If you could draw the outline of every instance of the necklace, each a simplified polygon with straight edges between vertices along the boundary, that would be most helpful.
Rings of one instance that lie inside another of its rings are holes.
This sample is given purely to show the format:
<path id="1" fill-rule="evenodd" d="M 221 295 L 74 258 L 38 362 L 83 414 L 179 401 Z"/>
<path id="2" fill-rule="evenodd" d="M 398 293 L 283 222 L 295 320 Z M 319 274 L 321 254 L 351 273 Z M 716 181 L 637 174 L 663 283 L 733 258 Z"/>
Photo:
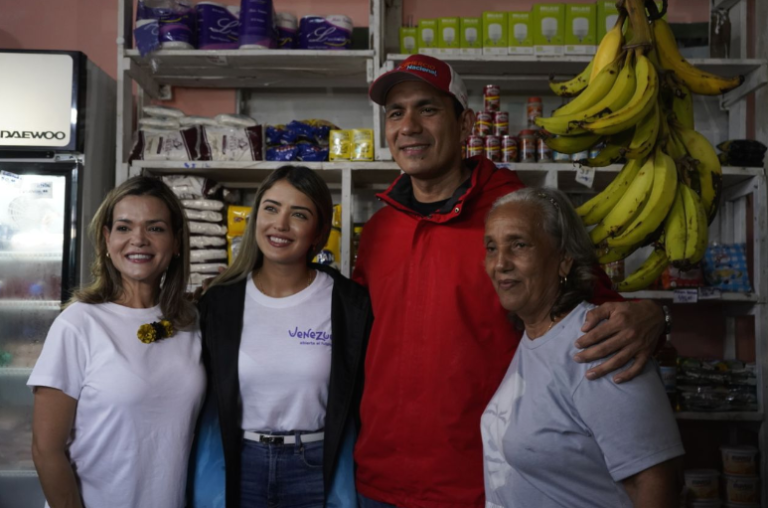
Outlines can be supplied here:
<path id="1" fill-rule="evenodd" d="M 263 294 L 269 296 L 262 288 L 259 282 L 259 278 L 260 270 L 255 273 L 254 280 L 255 284 L 258 290 Z M 306 286 L 301 290 L 308 288 L 311 284 L 314 279 L 314 271 L 309 269 L 308 273 L 308 277 Z"/>

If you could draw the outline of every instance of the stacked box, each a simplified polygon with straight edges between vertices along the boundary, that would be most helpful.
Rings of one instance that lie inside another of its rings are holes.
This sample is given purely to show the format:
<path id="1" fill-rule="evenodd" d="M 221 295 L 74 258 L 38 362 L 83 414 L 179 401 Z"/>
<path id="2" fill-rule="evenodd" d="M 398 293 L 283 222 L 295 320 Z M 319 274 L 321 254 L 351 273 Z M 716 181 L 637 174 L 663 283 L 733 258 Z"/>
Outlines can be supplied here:
<path id="1" fill-rule="evenodd" d="M 533 32 L 531 22 L 532 17 L 530 12 L 508 12 L 508 39 L 509 43 L 508 50 L 509 54 L 524 55 L 533 55 Z"/>
<path id="2" fill-rule="evenodd" d="M 400 54 L 417 54 L 419 49 L 418 40 L 418 31 L 416 27 L 400 27 Z"/>
<path id="3" fill-rule="evenodd" d="M 460 23 L 461 28 L 460 53 L 464 55 L 481 55 L 483 52 L 483 27 L 481 18 L 461 18 Z"/>
<path id="4" fill-rule="evenodd" d="M 438 18 L 438 43 L 440 55 L 458 55 L 460 52 L 461 39 L 459 18 L 454 17 L 450 18 Z"/>
<path id="5" fill-rule="evenodd" d="M 597 41 L 596 24 L 597 19 L 596 8 L 595 4 L 570 4 L 566 6 L 565 40 L 565 55 L 591 55 L 595 54 Z"/>
<path id="6" fill-rule="evenodd" d="M 419 21 L 418 30 L 418 38 L 417 42 L 418 46 L 418 52 L 421 54 L 434 55 L 438 55 L 438 23 L 437 19 L 423 19 Z"/>
<path id="7" fill-rule="evenodd" d="M 504 55 L 508 54 L 508 39 L 507 12 L 483 12 L 483 54 L 490 55 Z"/>
<path id="8" fill-rule="evenodd" d="M 535 4 L 532 11 L 534 43 L 534 54 L 544 56 L 562 56 L 564 52 L 565 18 L 565 4 Z"/>

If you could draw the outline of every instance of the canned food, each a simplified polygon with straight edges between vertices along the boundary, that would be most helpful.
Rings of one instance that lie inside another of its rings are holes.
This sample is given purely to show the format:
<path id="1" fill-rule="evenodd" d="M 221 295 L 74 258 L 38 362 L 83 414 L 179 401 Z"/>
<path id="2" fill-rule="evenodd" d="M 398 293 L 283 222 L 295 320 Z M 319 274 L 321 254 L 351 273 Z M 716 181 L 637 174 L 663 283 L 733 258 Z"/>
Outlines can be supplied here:
<path id="1" fill-rule="evenodd" d="M 529 162 L 536 162 L 536 140 L 535 131 L 527 129 L 520 132 L 519 137 L 519 150 L 520 162 L 528 163 Z"/>
<path id="2" fill-rule="evenodd" d="M 536 141 L 537 145 L 537 156 L 538 162 L 553 162 L 553 152 L 551 148 L 545 143 L 543 137 L 538 137 Z"/>
<path id="3" fill-rule="evenodd" d="M 493 116 L 493 112 L 487 111 L 477 112 L 475 125 L 474 130 L 474 134 L 480 136 L 487 136 L 492 134 Z"/>
<path id="4" fill-rule="evenodd" d="M 501 162 L 512 163 L 517 162 L 518 158 L 518 141 L 514 136 L 506 135 L 501 138 Z"/>
<path id="5" fill-rule="evenodd" d="M 485 136 L 485 157 L 494 162 L 500 162 L 501 156 L 501 148 L 500 139 L 496 136 Z"/>
<path id="6" fill-rule="evenodd" d="M 502 137 L 509 134 L 509 113 L 505 111 L 498 111 L 493 113 L 493 135 L 498 137 Z"/>
<path id="7" fill-rule="evenodd" d="M 484 107 L 485 111 L 489 111 L 494 112 L 500 110 L 500 87 L 497 85 L 486 85 L 484 88 Z"/>
<path id="8" fill-rule="evenodd" d="M 483 138 L 479 136 L 475 135 L 470 135 L 467 140 L 467 158 L 483 155 L 484 151 L 484 145 Z"/>
<path id="9" fill-rule="evenodd" d="M 543 110 L 542 101 L 540 97 L 531 97 L 527 99 L 527 119 L 529 128 L 534 129 L 538 128 L 535 123 L 535 119 L 543 115 Z"/>

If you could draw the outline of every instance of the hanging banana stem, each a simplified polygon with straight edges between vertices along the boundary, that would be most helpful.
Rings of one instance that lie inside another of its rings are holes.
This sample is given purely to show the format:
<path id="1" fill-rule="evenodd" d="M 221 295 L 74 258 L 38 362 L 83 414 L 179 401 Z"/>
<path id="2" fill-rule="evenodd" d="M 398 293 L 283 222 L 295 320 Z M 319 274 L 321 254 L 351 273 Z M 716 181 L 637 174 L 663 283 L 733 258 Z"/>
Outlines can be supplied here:
<path id="1" fill-rule="evenodd" d="M 668 9 L 668 0 L 663 0 L 662 8 L 660 12 L 654 0 L 645 0 L 645 6 L 648 12 L 648 18 L 652 21 L 663 18 L 666 14 Z"/>
<path id="2" fill-rule="evenodd" d="M 651 31 L 645 9 L 644 0 L 626 0 L 625 6 L 627 10 L 633 34 L 632 40 L 630 40 L 626 47 L 641 47 L 647 49 L 651 49 L 653 45 Z"/>

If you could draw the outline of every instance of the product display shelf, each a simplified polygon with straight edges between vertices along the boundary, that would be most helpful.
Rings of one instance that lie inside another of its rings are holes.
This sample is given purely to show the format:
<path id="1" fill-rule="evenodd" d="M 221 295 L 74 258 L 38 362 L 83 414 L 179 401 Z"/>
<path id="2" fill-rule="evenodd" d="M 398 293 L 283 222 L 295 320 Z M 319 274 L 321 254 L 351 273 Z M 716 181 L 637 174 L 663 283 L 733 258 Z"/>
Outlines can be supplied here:
<path id="1" fill-rule="evenodd" d="M 725 303 L 729 302 L 738 303 L 756 303 L 761 301 L 759 296 L 754 293 L 724 292 L 715 297 L 703 297 L 699 298 L 699 302 L 721 302 Z M 675 290 L 648 290 L 629 293 L 621 293 L 626 298 L 633 298 L 663 300 L 675 300 Z"/>
<path id="2" fill-rule="evenodd" d="M 0 299 L 0 312 L 31 311 L 46 311 L 57 312 L 61 311 L 61 302 L 57 300 L 32 300 Z"/>
<path id="3" fill-rule="evenodd" d="M 322 86 L 347 87 L 365 87 L 372 63 L 373 50 L 342 50 L 338 51 L 318 50 L 161 50 L 142 57 L 136 49 L 129 49 L 124 52 L 128 62 L 129 74 L 137 80 L 145 80 L 149 90 L 165 85 L 186 87 L 231 88 L 284 87 L 315 87 Z"/>
<path id="4" fill-rule="evenodd" d="M 675 418 L 678 420 L 716 421 L 729 422 L 762 422 L 765 416 L 763 412 L 692 412 L 684 411 L 675 413 Z"/>
<path id="5" fill-rule="evenodd" d="M 0 251 L 0 262 L 14 262 L 20 260 L 43 262 L 62 262 L 62 253 L 54 251 L 53 252 L 17 251 Z"/>
<path id="6" fill-rule="evenodd" d="M 32 372 L 32 368 L 22 367 L 0 367 L 0 378 L 28 378 Z"/>

